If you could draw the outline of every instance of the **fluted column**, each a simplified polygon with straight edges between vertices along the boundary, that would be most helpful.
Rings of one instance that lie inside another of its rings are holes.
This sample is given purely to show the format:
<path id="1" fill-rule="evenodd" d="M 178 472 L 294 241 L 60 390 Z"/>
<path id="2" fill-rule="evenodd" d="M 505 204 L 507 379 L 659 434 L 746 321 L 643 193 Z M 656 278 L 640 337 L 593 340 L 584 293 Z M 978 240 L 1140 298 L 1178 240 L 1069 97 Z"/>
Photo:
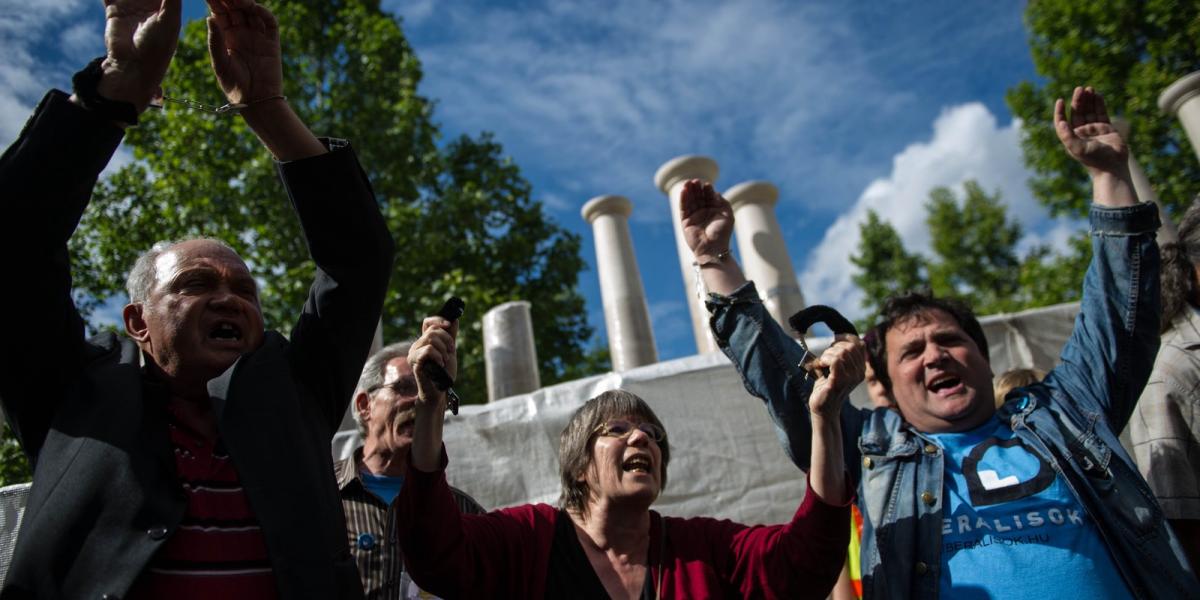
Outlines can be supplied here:
<path id="1" fill-rule="evenodd" d="M 708 314 L 702 299 L 697 297 L 695 272 L 693 268 L 694 256 L 685 241 L 680 220 L 680 195 L 684 183 L 691 179 L 699 179 L 714 183 L 720 171 L 717 164 L 713 159 L 703 156 L 689 155 L 675 158 L 662 165 L 655 174 L 655 185 L 668 196 L 671 212 L 671 220 L 675 234 L 682 275 L 698 353 L 714 352 L 720 350 L 708 325 Z"/>
<path id="2" fill-rule="evenodd" d="M 1159 245 L 1177 241 L 1178 237 L 1176 227 L 1169 217 L 1152 186 L 1148 178 L 1131 151 L 1128 158 L 1128 164 L 1135 191 L 1140 201 L 1154 203 L 1158 209 L 1162 226 L 1157 231 L 1156 240 Z M 1112 117 L 1111 122 L 1124 140 L 1128 143 L 1130 139 L 1131 127 L 1129 122 L 1122 117 Z"/>
<path id="3" fill-rule="evenodd" d="M 487 311 L 483 318 L 483 335 L 488 402 L 516 395 L 535 391 L 541 387 L 531 318 L 530 303 L 526 301 L 515 301 L 501 304 Z"/>
<path id="4" fill-rule="evenodd" d="M 632 210 L 632 204 L 625 196 L 607 195 L 591 199 L 582 207 L 581 216 L 592 225 L 603 308 L 613 370 L 618 372 L 657 362 L 657 353 L 644 290 L 637 263 L 627 220 Z"/>
<path id="5" fill-rule="evenodd" d="M 1194 152 L 1200 157 L 1200 71 L 1195 71 L 1177 80 L 1169 86 L 1159 95 L 1158 102 L 1159 108 L 1179 119 L 1188 137 Z"/>
<path id="6" fill-rule="evenodd" d="M 804 307 L 804 301 L 774 208 L 778 199 L 778 189 L 771 183 L 764 181 L 749 181 L 735 186 L 727 191 L 725 196 L 732 206 L 735 214 L 735 231 L 739 253 L 746 276 L 755 283 L 759 293 L 772 317 L 793 335 L 799 335 L 791 330 L 786 321 L 790 316 Z"/>

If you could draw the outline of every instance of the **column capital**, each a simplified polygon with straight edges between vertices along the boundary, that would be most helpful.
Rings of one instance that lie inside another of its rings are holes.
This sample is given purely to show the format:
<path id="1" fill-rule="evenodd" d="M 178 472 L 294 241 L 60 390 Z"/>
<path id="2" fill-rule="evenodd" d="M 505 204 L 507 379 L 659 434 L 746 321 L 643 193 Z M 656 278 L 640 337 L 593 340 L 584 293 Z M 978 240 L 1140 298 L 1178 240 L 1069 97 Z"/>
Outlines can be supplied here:
<path id="1" fill-rule="evenodd" d="M 1167 87 L 1160 95 L 1158 99 L 1158 105 L 1161 110 L 1174 116 L 1183 104 L 1200 93 L 1200 71 L 1195 71 L 1180 78 Z"/>
<path id="2" fill-rule="evenodd" d="M 744 182 L 734 186 L 725 192 L 724 196 L 735 210 L 741 206 L 751 204 L 763 204 L 769 207 L 777 203 L 779 196 L 779 189 L 770 182 L 758 180 Z"/>
<path id="3" fill-rule="evenodd" d="M 603 195 L 591 199 L 582 207 L 581 212 L 582 218 L 590 224 L 597 218 L 606 214 L 617 214 L 623 217 L 629 217 L 632 211 L 632 204 L 629 199 L 623 196 L 615 195 Z"/>
<path id="4" fill-rule="evenodd" d="M 711 158 L 699 155 L 683 155 L 670 160 L 663 164 L 657 171 L 654 177 L 655 185 L 665 194 L 669 194 L 672 187 L 679 182 L 694 178 L 714 183 L 719 173 L 719 168 L 716 162 Z"/>

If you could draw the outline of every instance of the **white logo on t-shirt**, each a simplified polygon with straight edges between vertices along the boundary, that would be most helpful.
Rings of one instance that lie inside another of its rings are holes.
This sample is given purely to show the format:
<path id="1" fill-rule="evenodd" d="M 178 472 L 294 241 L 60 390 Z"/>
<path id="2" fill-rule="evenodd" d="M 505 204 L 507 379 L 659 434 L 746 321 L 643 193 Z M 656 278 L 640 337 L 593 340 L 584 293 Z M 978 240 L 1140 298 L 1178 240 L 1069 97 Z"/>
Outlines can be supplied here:
<path id="1" fill-rule="evenodd" d="M 1017 476 L 1012 475 L 1002 478 L 999 477 L 997 472 L 993 470 L 984 470 L 978 472 L 980 482 L 985 490 L 992 490 L 1017 485 L 1021 482 Z"/>

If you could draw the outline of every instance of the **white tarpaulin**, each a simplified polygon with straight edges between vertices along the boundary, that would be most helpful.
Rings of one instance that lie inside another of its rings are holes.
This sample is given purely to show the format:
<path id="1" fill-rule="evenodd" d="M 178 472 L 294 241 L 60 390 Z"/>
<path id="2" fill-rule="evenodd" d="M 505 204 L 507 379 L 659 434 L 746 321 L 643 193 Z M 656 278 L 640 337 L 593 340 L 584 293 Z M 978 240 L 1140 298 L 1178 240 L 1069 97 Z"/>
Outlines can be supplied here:
<path id="1" fill-rule="evenodd" d="M 712 515 L 746 523 L 774 523 L 789 520 L 804 492 L 804 477 L 783 452 L 762 402 L 747 393 L 730 361 L 721 353 L 713 353 L 658 363 L 622 373 L 612 373 L 561 384 L 489 404 L 464 406 L 459 416 L 448 416 L 444 439 L 449 457 L 448 480 L 490 509 L 533 502 L 555 503 L 560 489 L 557 454 L 559 435 L 572 411 L 602 391 L 623 388 L 639 395 L 650 404 L 667 428 L 671 450 L 667 487 L 654 508 L 665 514 L 679 516 Z M 1069 333 L 1079 305 L 1069 304 L 982 319 L 995 375 L 1018 366 L 1053 367 Z M 345 456 L 358 444 L 356 434 L 347 432 L 335 444 L 335 456 Z M 829 343 L 829 338 L 813 338 L 809 345 L 818 353 Z M 856 405 L 866 406 L 861 385 L 852 399 Z"/>
<path id="2" fill-rule="evenodd" d="M 622 388 L 644 397 L 665 425 L 672 447 L 667 486 L 654 508 L 668 515 L 716 515 L 752 524 L 787 521 L 798 505 L 804 490 L 804 475 L 786 458 L 761 401 L 748 394 L 727 358 L 717 353 L 658 363 L 618 374 L 612 373 L 548 387 L 533 393 L 504 399 L 487 405 L 465 405 L 457 417 L 448 415 L 444 439 L 449 457 L 448 480 L 490 509 L 532 502 L 556 503 L 560 489 L 557 452 L 559 436 L 572 412 L 589 399 L 606 390 Z"/>

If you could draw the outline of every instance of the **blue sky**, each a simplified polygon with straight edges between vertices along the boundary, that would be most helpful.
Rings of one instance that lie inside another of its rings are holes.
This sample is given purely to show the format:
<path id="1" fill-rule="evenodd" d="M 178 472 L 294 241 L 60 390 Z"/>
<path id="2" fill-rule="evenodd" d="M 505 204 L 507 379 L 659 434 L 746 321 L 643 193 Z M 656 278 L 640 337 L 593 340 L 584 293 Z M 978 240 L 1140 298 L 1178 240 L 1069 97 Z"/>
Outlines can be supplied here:
<path id="1" fill-rule="evenodd" d="M 404 19 L 404 29 L 424 65 L 423 94 L 438 101 L 435 116 L 446 137 L 492 130 L 534 186 L 534 193 L 558 223 L 583 235 L 585 258 L 592 269 L 582 274 L 580 288 L 588 300 L 589 320 L 602 336 L 604 328 L 590 229 L 578 212 L 587 199 L 604 194 L 623 194 L 633 201 L 632 233 L 662 359 L 695 353 L 666 197 L 653 186 L 653 173 L 663 162 L 682 154 L 708 154 L 720 164 L 719 190 L 753 178 L 771 181 L 781 189 L 777 213 L 807 301 L 831 304 L 857 315 L 858 294 L 849 281 L 858 223 L 871 207 L 895 225 L 911 248 L 926 248 L 923 204 L 931 187 L 978 179 L 988 190 L 999 190 L 1026 228 L 1026 243 L 1062 243 L 1080 223 L 1051 219 L 1029 194 L 1019 148 L 1020 128 L 1002 101 L 1006 88 L 1035 77 L 1021 18 L 1024 3 L 988 1 L 856 2 L 708 1 L 516 2 L 383 0 L 384 7 Z M 15 0 L 0 0 L 0 50 L 8 59 L 0 69 L 0 140 L 11 141 L 47 86 L 67 87 L 70 73 L 102 50 L 102 8 L 93 0 L 40 0 L 37 12 L 21 9 Z M 203 15 L 203 1 L 184 0 L 188 16 Z"/>

